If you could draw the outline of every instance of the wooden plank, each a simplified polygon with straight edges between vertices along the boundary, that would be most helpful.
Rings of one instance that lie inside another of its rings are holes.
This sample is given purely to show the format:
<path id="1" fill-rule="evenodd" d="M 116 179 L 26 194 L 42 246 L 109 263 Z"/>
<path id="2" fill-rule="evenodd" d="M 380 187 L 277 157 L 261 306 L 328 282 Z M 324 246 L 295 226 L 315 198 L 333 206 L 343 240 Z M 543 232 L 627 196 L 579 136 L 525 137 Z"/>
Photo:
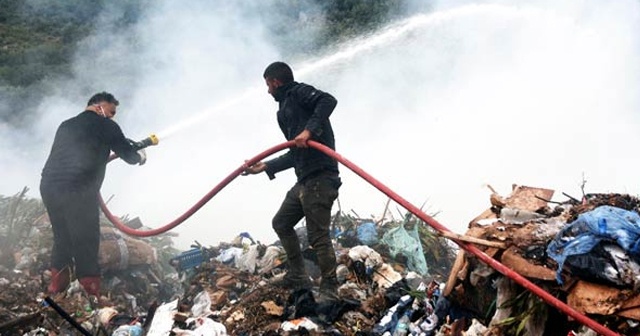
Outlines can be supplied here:
<path id="1" fill-rule="evenodd" d="M 454 287 L 456 283 L 458 278 L 458 274 L 464 267 L 466 262 L 465 258 L 465 254 L 464 250 L 459 250 L 459 251 L 453 265 L 447 282 L 443 291 L 443 294 L 446 298 L 450 294 Z"/>
<path id="2" fill-rule="evenodd" d="M 536 265 L 531 263 L 526 259 L 521 256 L 513 246 L 504 252 L 501 258 L 501 262 L 506 266 L 512 269 L 516 272 L 525 277 L 551 281 L 555 279 L 555 271 L 540 265 Z"/>
<path id="3" fill-rule="evenodd" d="M 452 240 L 458 240 L 464 242 L 476 244 L 485 246 L 490 247 L 505 249 L 506 247 L 505 243 L 501 242 L 491 241 L 470 236 L 463 235 L 450 232 L 440 232 L 439 235 Z"/>

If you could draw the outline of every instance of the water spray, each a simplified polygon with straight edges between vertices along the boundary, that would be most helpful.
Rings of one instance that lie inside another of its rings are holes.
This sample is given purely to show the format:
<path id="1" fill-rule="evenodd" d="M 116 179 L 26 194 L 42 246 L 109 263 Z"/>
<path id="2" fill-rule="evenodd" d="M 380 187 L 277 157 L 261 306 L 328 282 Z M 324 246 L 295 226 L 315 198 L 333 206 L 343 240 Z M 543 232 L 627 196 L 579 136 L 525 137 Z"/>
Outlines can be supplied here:
<path id="1" fill-rule="evenodd" d="M 171 126 L 159 133 L 162 139 L 166 139 L 171 136 L 172 136 L 180 131 L 197 124 L 209 118 L 215 113 L 221 112 L 241 103 L 242 102 L 247 100 L 248 98 L 261 92 L 267 92 L 261 87 L 256 86 L 248 89 L 243 93 L 234 98 L 213 107 Z"/>
<path id="2" fill-rule="evenodd" d="M 496 15 L 500 17 L 515 18 L 524 18 L 528 15 L 538 15 L 534 12 L 502 5 L 468 5 L 440 12 L 428 14 L 419 14 L 398 23 L 390 25 L 373 35 L 358 39 L 352 40 L 338 50 L 325 56 L 302 63 L 299 68 L 295 71 L 298 77 L 303 77 L 321 70 L 352 59 L 374 49 L 383 47 L 409 34 L 417 29 L 431 25 L 438 25 L 456 19 L 461 19 L 476 15 Z M 219 112 L 229 109 L 260 93 L 266 93 L 263 84 L 252 86 L 237 96 L 170 126 L 159 133 L 163 139 L 172 136 L 176 133 L 197 124 Z"/>

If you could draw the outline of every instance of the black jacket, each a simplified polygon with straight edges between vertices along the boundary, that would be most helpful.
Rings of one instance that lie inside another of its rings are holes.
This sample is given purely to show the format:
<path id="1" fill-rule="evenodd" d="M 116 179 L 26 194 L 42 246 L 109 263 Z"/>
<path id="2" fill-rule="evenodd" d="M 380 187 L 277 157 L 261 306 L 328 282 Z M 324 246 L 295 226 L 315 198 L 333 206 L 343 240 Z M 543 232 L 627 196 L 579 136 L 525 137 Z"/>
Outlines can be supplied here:
<path id="1" fill-rule="evenodd" d="M 120 127 L 112 120 L 98 115 L 91 111 L 86 111 L 61 123 L 56 133 L 51 151 L 43 169 L 41 183 L 42 187 L 57 188 L 61 191 L 82 190 L 92 188 L 97 192 L 100 188 L 104 178 L 106 166 L 111 151 L 115 152 L 118 156 L 130 164 L 140 163 L 141 158 L 129 140 L 124 136 Z"/>
<path id="2" fill-rule="evenodd" d="M 323 144 L 330 148 L 335 150 L 335 140 L 329 117 L 337 104 L 337 100 L 332 95 L 316 89 L 312 86 L 302 83 L 292 82 L 278 88 L 275 96 L 280 105 L 277 115 L 279 125 L 286 139 L 291 141 L 305 129 L 309 130 L 312 135 L 311 139 Z M 294 166 L 298 182 L 302 182 L 306 179 L 324 173 L 338 175 L 338 166 L 336 160 L 315 149 L 293 147 L 284 155 L 266 162 L 266 171 L 271 180 L 275 177 L 276 173 Z"/>

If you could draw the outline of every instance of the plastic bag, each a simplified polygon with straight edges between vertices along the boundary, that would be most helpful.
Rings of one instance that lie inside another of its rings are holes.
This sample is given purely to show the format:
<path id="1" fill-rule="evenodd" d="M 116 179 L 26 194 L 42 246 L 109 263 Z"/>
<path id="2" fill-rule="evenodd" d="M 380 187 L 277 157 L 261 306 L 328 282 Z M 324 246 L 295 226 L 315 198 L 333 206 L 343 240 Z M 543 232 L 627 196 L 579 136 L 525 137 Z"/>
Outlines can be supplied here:
<path id="1" fill-rule="evenodd" d="M 640 273 L 640 264 L 634 260 L 618 245 L 602 243 L 598 245 L 587 254 L 568 256 L 565 262 L 572 274 L 584 279 L 599 283 L 624 287 L 632 287 L 636 289 L 640 288 L 640 277 L 636 276 Z"/>
<path id="2" fill-rule="evenodd" d="M 379 240 L 375 223 L 371 222 L 366 222 L 361 224 L 357 228 L 357 236 L 360 243 L 371 246 L 377 244 Z"/>
<path id="3" fill-rule="evenodd" d="M 556 277 L 558 283 L 562 284 L 561 273 L 567 257 L 588 253 L 602 241 L 616 243 L 633 257 L 640 255 L 640 215 L 635 212 L 607 205 L 598 207 L 591 211 L 580 214 L 576 220 L 561 230 L 547 247 L 547 254 L 559 264 Z"/>
<path id="4" fill-rule="evenodd" d="M 248 250 L 239 255 L 235 256 L 235 266 L 240 270 L 249 272 L 250 274 L 254 274 L 257 267 L 258 259 L 260 253 L 258 245 L 250 245 Z"/>
<path id="5" fill-rule="evenodd" d="M 209 293 L 205 290 L 197 294 L 193 300 L 194 301 L 191 310 L 192 316 L 199 317 L 207 315 L 211 313 L 211 301 Z"/>
<path id="6" fill-rule="evenodd" d="M 232 247 L 225 250 L 222 250 L 218 256 L 215 259 L 225 264 L 228 264 L 235 261 L 235 259 L 242 255 L 243 253 L 243 249 L 241 248 L 236 247 Z"/>
<path id="7" fill-rule="evenodd" d="M 417 230 L 419 226 L 415 225 L 413 230 L 409 231 L 405 230 L 404 225 L 399 225 L 399 226 L 388 231 L 382 238 L 382 242 L 389 246 L 390 252 L 394 257 L 399 253 L 401 253 L 408 258 L 408 262 L 407 267 L 411 270 L 423 275 L 428 275 L 428 269 Z"/>

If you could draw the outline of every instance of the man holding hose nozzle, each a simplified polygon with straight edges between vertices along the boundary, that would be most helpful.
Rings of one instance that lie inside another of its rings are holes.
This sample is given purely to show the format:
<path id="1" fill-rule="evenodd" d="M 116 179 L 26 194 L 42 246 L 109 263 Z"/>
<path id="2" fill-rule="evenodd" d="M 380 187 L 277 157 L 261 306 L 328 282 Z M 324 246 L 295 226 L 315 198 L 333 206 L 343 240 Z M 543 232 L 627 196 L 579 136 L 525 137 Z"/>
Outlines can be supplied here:
<path id="1" fill-rule="evenodd" d="M 305 268 L 299 240 L 294 228 L 301 219 L 305 217 L 309 243 L 317 255 L 322 278 L 320 286 L 320 295 L 330 299 L 337 299 L 336 258 L 330 235 L 331 208 L 338 195 L 338 190 L 341 184 L 336 160 L 317 150 L 308 147 L 307 140 L 314 140 L 335 150 L 335 139 L 329 118 L 338 101 L 331 95 L 306 84 L 295 82 L 292 70 L 285 62 L 274 62 L 265 69 L 263 76 L 269 92 L 279 104 L 277 115 L 278 123 L 286 139 L 295 141 L 296 146 L 280 157 L 264 162 L 259 162 L 245 170 L 245 175 L 266 172 L 270 179 L 274 179 L 276 173 L 294 167 L 297 178 L 297 182 L 287 193 L 278 211 L 272 221 L 272 225 L 280 240 L 286 253 L 289 270 L 280 284 L 284 287 L 293 289 L 310 288 L 311 284 Z"/>
<path id="2" fill-rule="evenodd" d="M 42 198 L 51 222 L 54 239 L 51 260 L 52 279 L 47 289 L 50 295 L 64 291 L 70 282 L 72 269 L 75 268 L 75 275 L 88 295 L 99 297 L 100 284 L 99 251 L 100 237 L 98 196 L 105 174 L 106 167 L 111 150 L 129 164 L 145 164 L 146 154 L 136 143 L 126 138 L 117 123 L 112 120 L 119 104 L 112 94 L 101 91 L 90 98 L 84 112 L 61 123 L 57 130 L 49 156 L 42 171 L 40 190 Z"/>

